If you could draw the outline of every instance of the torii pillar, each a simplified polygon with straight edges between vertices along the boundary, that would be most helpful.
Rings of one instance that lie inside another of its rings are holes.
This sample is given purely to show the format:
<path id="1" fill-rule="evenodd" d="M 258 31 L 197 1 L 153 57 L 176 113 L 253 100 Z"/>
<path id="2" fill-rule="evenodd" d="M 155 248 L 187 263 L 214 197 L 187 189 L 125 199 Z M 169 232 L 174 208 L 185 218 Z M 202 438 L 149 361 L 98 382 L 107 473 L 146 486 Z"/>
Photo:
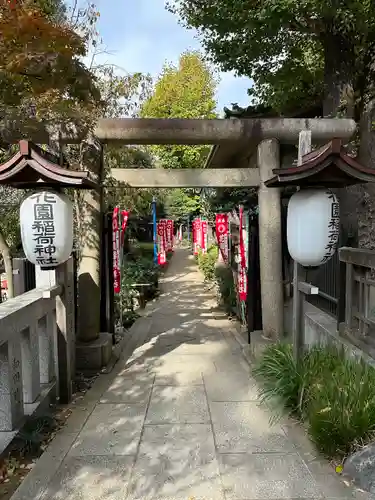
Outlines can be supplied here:
<path id="1" fill-rule="evenodd" d="M 85 141 L 84 148 L 83 163 L 97 183 L 98 189 L 86 191 L 83 196 L 81 212 L 78 221 L 80 236 L 80 257 L 78 269 L 78 340 L 76 350 L 76 363 L 78 369 L 99 369 L 108 364 L 112 351 L 112 334 L 100 332 L 100 267 L 102 223 L 102 202 L 103 150 L 101 143 L 95 137 L 90 137 Z"/>
<path id="2" fill-rule="evenodd" d="M 283 336 L 283 316 L 284 310 L 282 264 L 282 241 L 281 218 L 281 198 L 279 189 L 271 189 L 265 186 L 265 182 L 273 175 L 273 170 L 280 168 L 280 150 L 279 141 L 275 139 L 270 139 L 262 142 L 258 145 L 257 156 L 257 164 L 259 168 L 260 182 L 258 193 L 259 215 L 259 239 L 261 294 L 263 334 L 267 338 L 275 340 Z"/>

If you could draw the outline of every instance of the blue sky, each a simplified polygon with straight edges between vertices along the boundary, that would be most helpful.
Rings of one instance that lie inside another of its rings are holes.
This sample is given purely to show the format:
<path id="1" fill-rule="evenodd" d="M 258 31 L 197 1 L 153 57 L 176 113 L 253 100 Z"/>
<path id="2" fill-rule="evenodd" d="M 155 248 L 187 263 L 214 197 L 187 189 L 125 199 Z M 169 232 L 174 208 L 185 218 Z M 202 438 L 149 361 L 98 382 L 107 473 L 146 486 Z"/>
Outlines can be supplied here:
<path id="1" fill-rule="evenodd" d="M 104 44 L 110 54 L 100 55 L 100 62 L 106 62 L 115 64 L 129 72 L 138 72 L 149 73 L 155 76 L 159 74 L 165 61 L 177 62 L 180 54 L 187 49 L 201 49 L 199 42 L 195 37 L 196 33 L 191 30 L 187 30 L 178 24 L 177 17 L 165 10 L 164 5 L 165 0 L 97 0 L 96 4 L 100 13 L 98 28 Z M 220 73 L 220 82 L 217 93 L 218 111 L 221 112 L 224 106 L 230 106 L 231 102 L 236 102 L 240 105 L 245 106 L 249 104 L 247 90 L 251 85 L 251 81 L 247 78 L 236 78 L 232 73 Z"/>

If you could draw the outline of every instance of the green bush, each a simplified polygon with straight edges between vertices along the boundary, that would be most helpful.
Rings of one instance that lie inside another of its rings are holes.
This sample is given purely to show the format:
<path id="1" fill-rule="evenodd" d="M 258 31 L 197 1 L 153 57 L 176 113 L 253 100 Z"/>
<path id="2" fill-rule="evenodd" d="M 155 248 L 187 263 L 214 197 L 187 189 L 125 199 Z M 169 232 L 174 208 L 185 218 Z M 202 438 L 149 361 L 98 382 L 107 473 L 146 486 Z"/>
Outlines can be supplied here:
<path id="1" fill-rule="evenodd" d="M 120 294 L 116 296 L 116 307 L 115 316 L 118 321 L 120 318 L 120 310 L 122 305 L 122 314 L 124 326 L 129 326 L 132 318 L 137 319 L 133 312 L 134 299 L 138 296 L 138 290 L 131 285 L 145 283 L 150 283 L 150 289 L 155 294 L 158 284 L 158 279 L 160 271 L 157 265 L 155 265 L 152 258 L 140 256 L 135 260 L 125 260 L 122 266 L 121 275 L 121 290 Z"/>
<path id="2" fill-rule="evenodd" d="M 215 267 L 218 257 L 218 249 L 217 245 L 212 245 L 208 248 L 206 253 L 199 252 L 198 257 L 198 266 L 201 271 L 204 275 L 205 281 L 213 281 L 215 277 Z"/>
<path id="3" fill-rule="evenodd" d="M 334 346 L 315 347 L 306 352 L 301 361 L 296 364 L 290 344 L 278 343 L 267 347 L 253 370 L 254 375 L 261 383 L 261 396 L 263 400 L 278 404 L 274 408 L 284 409 L 287 413 L 306 421 L 310 437 L 321 452 L 330 457 L 345 456 L 353 451 L 360 445 L 374 439 L 375 433 L 375 369 L 363 361 L 348 357 L 343 350 Z"/>

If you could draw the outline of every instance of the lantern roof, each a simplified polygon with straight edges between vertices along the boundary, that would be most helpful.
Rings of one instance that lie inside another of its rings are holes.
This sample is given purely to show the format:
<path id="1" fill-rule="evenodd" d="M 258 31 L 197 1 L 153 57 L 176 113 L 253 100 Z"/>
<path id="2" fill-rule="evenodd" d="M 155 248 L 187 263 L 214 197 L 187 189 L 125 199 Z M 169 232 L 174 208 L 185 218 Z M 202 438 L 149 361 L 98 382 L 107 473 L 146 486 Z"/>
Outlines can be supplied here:
<path id="1" fill-rule="evenodd" d="M 281 168 L 272 170 L 275 176 L 265 182 L 266 187 L 300 186 L 301 187 L 343 187 L 362 183 L 375 182 L 375 170 L 365 167 L 348 154 L 343 147 L 341 139 L 334 139 L 327 144 L 303 156 L 301 165 L 288 168 Z"/>
<path id="2" fill-rule="evenodd" d="M 16 188 L 27 189 L 38 187 L 48 187 L 61 188 L 59 187 L 82 189 L 92 189 L 96 187 L 96 183 L 91 179 L 88 171 L 69 170 L 59 165 L 59 157 L 43 150 L 35 144 L 27 140 L 21 140 L 19 143 L 19 151 L 12 157 L 0 165 L 0 185 L 8 185 Z"/>

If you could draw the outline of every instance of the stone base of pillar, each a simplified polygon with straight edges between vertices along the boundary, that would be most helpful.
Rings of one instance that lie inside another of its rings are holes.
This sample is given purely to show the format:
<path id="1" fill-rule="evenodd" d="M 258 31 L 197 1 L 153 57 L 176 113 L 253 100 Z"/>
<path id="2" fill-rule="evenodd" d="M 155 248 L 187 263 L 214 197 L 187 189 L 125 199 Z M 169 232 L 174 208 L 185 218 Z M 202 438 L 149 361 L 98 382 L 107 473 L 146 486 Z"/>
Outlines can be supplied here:
<path id="1" fill-rule="evenodd" d="M 99 370 L 104 367 L 109 363 L 112 353 L 112 335 L 109 333 L 100 333 L 99 337 L 95 340 L 87 343 L 77 341 L 76 346 L 76 368 L 79 370 Z"/>

